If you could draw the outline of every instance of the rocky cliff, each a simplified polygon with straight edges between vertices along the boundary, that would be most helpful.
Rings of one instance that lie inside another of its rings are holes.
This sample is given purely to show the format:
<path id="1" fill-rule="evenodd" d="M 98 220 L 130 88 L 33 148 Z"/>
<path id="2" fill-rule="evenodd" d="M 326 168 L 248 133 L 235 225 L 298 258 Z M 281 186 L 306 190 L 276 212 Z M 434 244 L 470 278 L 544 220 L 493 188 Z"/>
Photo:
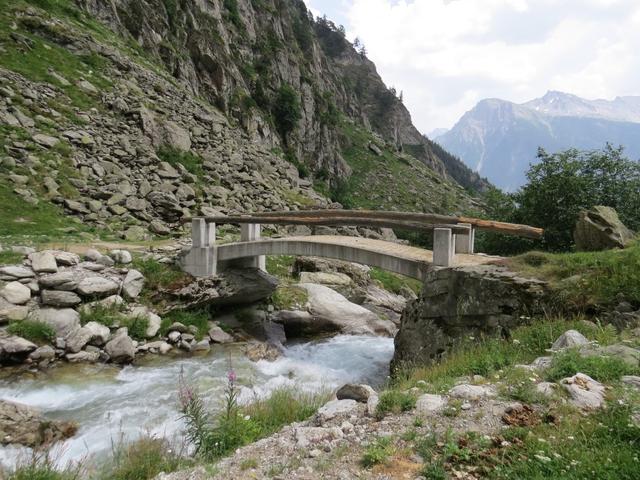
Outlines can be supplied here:
<path id="1" fill-rule="evenodd" d="M 205 213 L 326 207 L 336 199 L 346 206 L 448 212 L 472 209 L 475 204 L 462 187 L 447 175 L 447 168 L 412 124 L 409 113 L 392 91 L 387 89 L 370 61 L 355 50 L 338 27 L 327 20 L 312 20 L 302 2 L 237 0 L 191 2 L 171 0 L 41 0 L 9 2 L 2 0 L 0 18 L 0 136 L 3 146 L 0 169 L 0 195 L 9 208 L 3 218 L 17 233 L 42 219 L 64 230 L 71 226 L 60 215 L 60 207 L 83 222 L 73 228 L 82 230 L 90 226 L 121 233 L 134 240 L 149 234 L 167 234 L 184 216 Z"/>

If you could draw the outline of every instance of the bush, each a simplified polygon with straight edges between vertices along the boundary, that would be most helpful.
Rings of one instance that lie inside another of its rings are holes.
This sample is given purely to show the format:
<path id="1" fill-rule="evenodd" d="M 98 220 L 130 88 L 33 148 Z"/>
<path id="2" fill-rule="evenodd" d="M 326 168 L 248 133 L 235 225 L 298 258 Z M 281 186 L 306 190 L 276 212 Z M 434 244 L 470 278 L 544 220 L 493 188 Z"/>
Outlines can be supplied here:
<path id="1" fill-rule="evenodd" d="M 376 417 L 380 419 L 389 413 L 400 413 L 414 409 L 416 404 L 417 399 L 414 394 L 397 390 L 387 390 L 380 395 L 378 404 L 376 410 Z"/>
<path id="2" fill-rule="evenodd" d="M 116 305 L 118 304 L 108 305 L 97 304 L 90 307 L 85 306 L 79 310 L 80 316 L 80 321 L 83 326 L 90 322 L 96 322 L 108 327 L 111 327 L 122 322 L 125 318 L 122 312 L 124 308 L 124 305 Z"/>
<path id="3" fill-rule="evenodd" d="M 155 292 L 159 289 L 168 288 L 182 284 L 190 280 L 190 276 L 175 265 L 169 265 L 161 263 L 151 258 L 144 259 L 139 257 L 134 259 L 133 267 L 140 271 L 145 277 L 145 287 L 143 293 L 148 292 Z"/>
<path id="4" fill-rule="evenodd" d="M 623 375 L 636 375 L 640 373 L 640 368 L 631 366 L 619 358 L 614 357 L 594 356 L 582 356 L 577 350 L 569 350 L 555 356 L 550 367 L 546 372 L 546 377 L 548 381 L 558 381 L 564 378 L 570 377 L 578 373 L 582 373 L 589 376 L 595 380 L 602 382 L 608 382 L 620 380 Z"/>
<path id="5" fill-rule="evenodd" d="M 25 320 L 11 323 L 7 329 L 8 333 L 18 336 L 37 343 L 46 343 L 54 341 L 56 337 L 56 331 L 49 325 L 39 321 Z"/>
<path id="6" fill-rule="evenodd" d="M 141 341 L 146 339 L 146 332 L 149 327 L 149 319 L 145 317 L 141 316 L 138 316 L 130 318 L 126 318 L 122 320 L 121 325 L 128 328 L 128 334 L 132 339 Z"/>
<path id="7" fill-rule="evenodd" d="M 299 97 L 295 90 L 289 84 L 285 84 L 280 87 L 275 100 L 272 113 L 278 130 L 280 134 L 285 142 L 288 135 L 295 127 L 301 118 L 301 109 Z"/>
<path id="8" fill-rule="evenodd" d="M 369 445 L 365 449 L 362 460 L 363 466 L 368 468 L 382 463 L 386 463 L 391 455 L 393 454 L 393 448 L 391 438 L 387 437 L 379 437 Z"/>

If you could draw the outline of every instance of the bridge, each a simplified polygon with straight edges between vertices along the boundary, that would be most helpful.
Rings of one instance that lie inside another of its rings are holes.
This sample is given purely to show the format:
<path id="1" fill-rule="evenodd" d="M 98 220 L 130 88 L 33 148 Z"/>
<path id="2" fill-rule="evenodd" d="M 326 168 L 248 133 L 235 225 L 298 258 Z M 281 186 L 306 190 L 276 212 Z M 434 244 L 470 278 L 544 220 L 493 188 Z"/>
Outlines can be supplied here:
<path id="1" fill-rule="evenodd" d="M 532 238 L 540 238 L 544 231 L 534 227 L 466 217 L 457 217 L 429 214 L 357 210 L 317 210 L 315 211 L 265 212 L 249 215 L 192 218 L 192 247 L 182 260 L 183 270 L 197 277 L 209 277 L 224 269 L 252 267 L 265 270 L 265 255 L 286 255 L 326 257 L 377 267 L 396 273 L 421 280 L 431 266 L 444 267 L 455 265 L 476 265 L 487 263 L 496 258 L 474 254 L 475 230 L 484 230 Z M 392 242 L 356 237 L 332 235 L 319 235 L 276 238 L 261 237 L 261 228 L 263 224 L 282 225 L 331 226 L 348 226 L 398 229 L 433 233 L 433 251 Z M 216 245 L 216 224 L 239 224 L 241 228 L 241 242 Z"/>

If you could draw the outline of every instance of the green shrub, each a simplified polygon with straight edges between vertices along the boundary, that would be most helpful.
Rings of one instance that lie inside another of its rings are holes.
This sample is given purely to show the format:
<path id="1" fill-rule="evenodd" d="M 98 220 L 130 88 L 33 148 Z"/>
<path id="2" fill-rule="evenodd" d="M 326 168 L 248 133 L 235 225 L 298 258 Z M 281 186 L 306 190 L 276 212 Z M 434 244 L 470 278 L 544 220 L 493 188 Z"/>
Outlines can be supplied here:
<path id="1" fill-rule="evenodd" d="M 121 323 L 121 326 L 127 327 L 129 336 L 133 339 L 141 341 L 146 339 L 146 332 L 149 327 L 149 319 L 145 317 L 141 316 L 137 316 L 129 318 L 124 318 Z"/>
<path id="2" fill-rule="evenodd" d="M 188 462 L 182 458 L 166 440 L 150 437 L 146 437 L 129 444 L 118 445 L 113 454 L 113 464 L 103 475 L 104 480 L 151 480 L 162 472 L 169 473 L 188 466 Z"/>
<path id="3" fill-rule="evenodd" d="M 42 343 L 52 342 L 56 337 L 56 331 L 49 325 L 39 321 L 27 320 L 12 322 L 7 329 L 8 333 L 24 338 L 33 342 Z"/>
<path id="4" fill-rule="evenodd" d="M 602 382 L 608 382 L 620 380 L 623 375 L 636 375 L 640 372 L 640 368 L 631 366 L 619 358 L 614 357 L 592 356 L 583 356 L 576 350 L 570 350 L 555 355 L 550 367 L 546 372 L 546 378 L 550 381 L 557 381 L 567 377 L 571 377 L 577 373 L 582 373 L 589 376 L 595 380 Z"/>
<path id="5" fill-rule="evenodd" d="M 160 148 L 157 152 L 159 158 L 164 161 L 175 167 L 182 165 L 188 171 L 194 175 L 201 177 L 205 174 L 202 165 L 202 158 L 191 152 L 185 152 L 172 147 L 165 146 Z"/>
<path id="6" fill-rule="evenodd" d="M 302 117 L 301 112 L 300 100 L 296 91 L 289 84 L 283 84 L 278 91 L 273 107 L 272 113 L 278 130 L 284 140 L 294 128 Z"/>
<path id="7" fill-rule="evenodd" d="M 143 293 L 147 294 L 156 292 L 159 289 L 169 288 L 187 282 L 191 277 L 176 265 L 164 264 L 150 258 L 145 259 L 138 257 L 133 259 L 133 266 L 145 276 L 145 287 Z"/>
<path id="8" fill-rule="evenodd" d="M 399 413 L 411 410 L 415 408 L 417 398 L 414 394 L 397 390 L 387 390 L 382 393 L 379 398 L 379 402 L 376 409 L 376 418 L 382 418 L 389 413 Z"/>
<path id="9" fill-rule="evenodd" d="M 123 315 L 124 305 L 116 305 L 118 304 L 108 305 L 97 304 L 90 307 L 84 307 L 79 310 L 80 316 L 80 321 L 83 326 L 90 322 L 96 322 L 109 327 L 122 323 L 127 318 Z"/>
<path id="10" fill-rule="evenodd" d="M 383 288 L 396 294 L 401 294 L 404 287 L 413 291 L 414 293 L 419 294 L 422 288 L 422 282 L 408 277 L 406 277 L 375 267 L 370 270 L 369 274 L 372 279 L 380 282 Z"/>
<path id="11" fill-rule="evenodd" d="M 362 465 L 368 468 L 380 464 L 387 463 L 394 450 L 392 443 L 391 438 L 387 437 L 379 437 L 366 447 L 362 459 Z"/>
<path id="12" fill-rule="evenodd" d="M 164 335 L 168 333 L 168 329 L 174 322 L 178 322 L 188 327 L 191 326 L 195 326 L 198 330 L 196 337 L 199 341 L 208 334 L 209 328 L 208 321 L 209 323 L 210 315 L 206 310 L 198 310 L 192 311 L 186 310 L 175 310 L 164 316 L 163 318 L 160 333 Z"/>

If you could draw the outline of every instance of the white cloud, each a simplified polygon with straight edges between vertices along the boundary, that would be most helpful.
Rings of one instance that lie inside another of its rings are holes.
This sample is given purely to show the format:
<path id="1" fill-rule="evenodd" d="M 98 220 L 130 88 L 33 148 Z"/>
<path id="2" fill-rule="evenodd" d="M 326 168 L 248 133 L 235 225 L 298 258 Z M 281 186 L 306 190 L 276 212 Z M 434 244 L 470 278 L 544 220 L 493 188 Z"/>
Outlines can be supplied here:
<path id="1" fill-rule="evenodd" d="M 620 95 L 640 94 L 640 57 L 636 51 L 640 42 L 640 2 L 636 0 L 351 0 L 347 15 L 349 32 L 362 40 L 385 81 L 403 91 L 405 100 L 419 129 L 426 131 L 443 126 L 449 127 L 481 98 L 496 97 L 521 102 L 540 96 L 550 89 L 562 90 L 589 98 L 610 98 Z M 317 7 L 323 2 L 313 1 Z"/>

